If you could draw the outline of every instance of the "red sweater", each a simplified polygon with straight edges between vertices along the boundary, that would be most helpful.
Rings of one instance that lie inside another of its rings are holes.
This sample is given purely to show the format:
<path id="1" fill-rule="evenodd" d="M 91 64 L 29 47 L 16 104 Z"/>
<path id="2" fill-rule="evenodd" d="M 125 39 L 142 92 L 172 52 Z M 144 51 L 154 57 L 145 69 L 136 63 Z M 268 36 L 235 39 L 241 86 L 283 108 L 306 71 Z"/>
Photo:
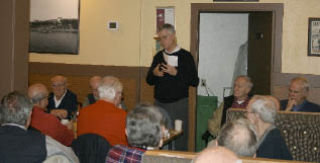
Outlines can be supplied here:
<path id="1" fill-rule="evenodd" d="M 128 145 L 125 132 L 126 113 L 123 109 L 117 108 L 114 104 L 101 100 L 80 110 L 78 118 L 77 134 L 78 136 L 83 134 L 90 133 L 97 134 L 105 138 L 112 146 L 117 144 Z"/>
<path id="2" fill-rule="evenodd" d="M 51 114 L 45 113 L 44 109 L 43 109 L 39 107 L 34 107 L 33 110 L 32 115 L 31 122 L 30 126 L 38 130 L 44 134 L 49 136 L 58 141 L 62 144 L 66 146 L 70 146 L 74 138 L 74 136 L 73 131 L 68 129 L 67 127 L 60 123 L 59 119 L 53 115 Z"/>

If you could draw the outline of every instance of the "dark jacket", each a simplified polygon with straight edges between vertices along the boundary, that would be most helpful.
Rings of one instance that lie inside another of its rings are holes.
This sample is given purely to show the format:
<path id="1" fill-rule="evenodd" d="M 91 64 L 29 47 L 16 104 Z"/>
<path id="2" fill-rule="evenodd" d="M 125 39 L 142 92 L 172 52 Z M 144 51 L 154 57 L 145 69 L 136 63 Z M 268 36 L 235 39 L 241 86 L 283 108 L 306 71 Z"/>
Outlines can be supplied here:
<path id="1" fill-rule="evenodd" d="M 307 100 L 306 100 L 303 105 L 301 109 L 297 110 L 299 111 L 304 112 L 320 112 L 320 106 L 314 103 L 310 102 Z M 281 109 L 281 110 L 285 110 L 287 106 L 288 102 L 288 98 L 287 100 L 282 100 L 280 101 Z"/>
<path id="2" fill-rule="evenodd" d="M 2 126 L 0 129 L 0 162 L 3 163 L 42 163 L 46 158 L 47 153 L 46 149 L 45 136 L 38 132 L 33 131 L 25 130 L 16 126 Z"/>
<path id="3" fill-rule="evenodd" d="M 263 142 L 260 145 L 257 151 L 257 157 L 267 158 L 274 159 L 292 160 L 293 159 L 290 153 L 284 140 L 281 135 L 280 130 L 279 130 L 276 128 L 275 128 L 268 132 Z"/>
<path id="4" fill-rule="evenodd" d="M 59 106 L 55 108 L 54 95 L 52 92 L 49 94 L 48 101 L 48 107 L 47 105 L 48 112 L 49 112 L 54 109 L 66 109 L 68 111 L 68 115 L 67 117 L 69 120 L 72 116 L 72 114 L 76 112 L 78 107 L 77 96 L 69 90 L 67 88 L 67 91 Z"/>
<path id="5" fill-rule="evenodd" d="M 224 101 L 224 106 L 222 115 L 221 126 L 223 126 L 226 121 L 227 111 L 230 107 L 231 108 L 233 103 L 235 99 L 234 95 L 229 96 L 225 97 L 224 96 L 224 100 L 223 103 Z M 251 94 L 250 94 L 249 93 L 248 97 L 250 100 L 253 95 Z"/>

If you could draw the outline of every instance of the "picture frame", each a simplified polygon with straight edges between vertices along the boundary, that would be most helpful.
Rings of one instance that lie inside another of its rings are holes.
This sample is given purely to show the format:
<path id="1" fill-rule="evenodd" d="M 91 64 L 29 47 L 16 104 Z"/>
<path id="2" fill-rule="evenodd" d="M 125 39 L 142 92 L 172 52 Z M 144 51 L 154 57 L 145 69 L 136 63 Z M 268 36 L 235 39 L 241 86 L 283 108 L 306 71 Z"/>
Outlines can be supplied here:
<path id="1" fill-rule="evenodd" d="M 79 28 L 80 6 L 80 0 L 67 0 L 69 1 L 61 0 L 30 0 L 30 33 L 29 48 L 29 52 L 33 53 L 44 54 L 64 54 L 77 55 L 79 52 Z"/>
<path id="2" fill-rule="evenodd" d="M 308 56 L 316 56 L 320 57 L 320 18 L 309 18 L 308 27 Z"/>

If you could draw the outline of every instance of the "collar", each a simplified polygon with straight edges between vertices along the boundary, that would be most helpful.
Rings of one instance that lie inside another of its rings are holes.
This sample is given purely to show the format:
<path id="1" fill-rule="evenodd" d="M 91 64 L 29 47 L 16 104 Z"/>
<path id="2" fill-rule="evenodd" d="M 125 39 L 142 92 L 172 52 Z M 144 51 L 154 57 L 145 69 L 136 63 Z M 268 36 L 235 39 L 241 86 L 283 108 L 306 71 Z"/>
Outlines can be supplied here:
<path id="1" fill-rule="evenodd" d="M 28 129 L 24 126 L 18 124 L 12 123 L 4 123 L 0 126 L 13 126 L 18 127 L 24 130 L 26 130 Z"/>
<path id="2" fill-rule="evenodd" d="M 53 98 L 55 103 L 55 107 L 58 108 L 58 107 L 65 96 L 68 90 L 67 89 L 59 100 L 57 100 L 55 94 Z"/>
<path id="3" fill-rule="evenodd" d="M 164 53 L 168 55 L 170 55 L 177 52 L 181 50 L 180 46 L 177 45 L 172 52 L 168 52 L 165 48 L 164 51 Z"/>

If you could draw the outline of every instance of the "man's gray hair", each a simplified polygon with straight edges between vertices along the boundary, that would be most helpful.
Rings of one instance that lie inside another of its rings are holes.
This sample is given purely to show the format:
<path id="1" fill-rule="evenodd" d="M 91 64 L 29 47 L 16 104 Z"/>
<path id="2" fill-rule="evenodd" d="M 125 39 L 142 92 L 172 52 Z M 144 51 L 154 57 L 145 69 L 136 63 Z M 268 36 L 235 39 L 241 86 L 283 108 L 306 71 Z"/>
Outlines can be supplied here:
<path id="1" fill-rule="evenodd" d="M 310 87 L 310 85 L 308 81 L 305 77 L 296 77 L 292 79 L 291 82 L 291 83 L 295 82 L 299 82 L 299 84 L 301 84 L 303 88 L 307 91 L 309 91 Z"/>
<path id="2" fill-rule="evenodd" d="M 122 84 L 119 80 L 118 78 L 111 76 L 107 76 L 103 78 L 99 87 L 98 86 L 99 97 L 101 98 L 105 98 L 109 100 L 114 100 L 116 93 L 122 92 L 123 88 Z"/>
<path id="3" fill-rule="evenodd" d="M 257 133 L 253 125 L 247 119 L 241 118 L 234 121 L 225 124 L 222 128 L 218 136 L 217 141 L 219 146 L 223 146 L 234 152 L 239 156 L 252 156 L 256 153 L 258 140 Z"/>
<path id="4" fill-rule="evenodd" d="M 246 80 L 247 85 L 250 89 L 254 86 L 253 85 L 252 81 L 250 77 L 243 75 L 241 75 L 237 77 L 236 80 L 240 78 L 242 78 Z"/>
<path id="5" fill-rule="evenodd" d="M 155 106 L 147 104 L 141 104 L 134 109 L 129 112 L 126 119 L 126 127 L 128 143 L 132 146 L 137 147 L 158 147 L 160 142 L 162 133 L 160 127 L 164 125 L 163 120 L 163 116 L 158 108 Z"/>
<path id="6" fill-rule="evenodd" d="M 1 123 L 13 123 L 21 125 L 26 125 L 28 119 L 32 110 L 32 105 L 30 100 L 24 95 L 18 92 L 15 91 L 10 93 L 9 94 L 4 96 L 2 100 L 1 119 Z"/>
<path id="7" fill-rule="evenodd" d="M 38 93 L 30 97 L 30 99 L 32 103 L 33 104 L 37 104 L 42 100 L 46 98 L 47 98 L 47 96 L 46 92 L 38 92 Z"/>
<path id="8" fill-rule="evenodd" d="M 274 101 L 268 98 L 261 96 L 257 96 L 257 95 L 253 97 L 252 100 L 254 100 L 251 105 L 251 108 L 252 112 L 258 114 L 262 121 L 269 123 L 274 124 L 277 113 L 277 106 Z"/>
<path id="9" fill-rule="evenodd" d="M 174 26 L 170 24 L 164 24 L 159 28 L 159 32 L 163 30 L 166 30 L 170 32 L 168 33 L 175 34 L 176 32 Z"/>

